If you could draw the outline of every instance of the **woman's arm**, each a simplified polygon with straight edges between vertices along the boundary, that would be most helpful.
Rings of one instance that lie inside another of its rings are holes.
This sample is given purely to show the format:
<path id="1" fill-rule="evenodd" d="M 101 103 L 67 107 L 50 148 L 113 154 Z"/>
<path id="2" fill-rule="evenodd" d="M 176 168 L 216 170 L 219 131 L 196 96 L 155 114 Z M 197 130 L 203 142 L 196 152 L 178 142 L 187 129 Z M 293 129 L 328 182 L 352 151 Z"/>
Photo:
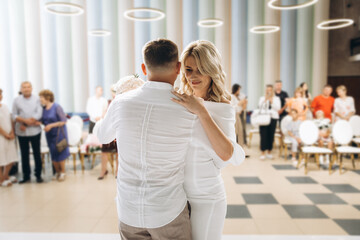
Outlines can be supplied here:
<path id="1" fill-rule="evenodd" d="M 191 112 L 197 115 L 206 134 L 210 142 L 212 147 L 217 155 L 224 161 L 228 160 L 232 157 L 234 149 L 232 142 L 229 140 L 217 125 L 210 115 L 209 113 L 203 104 L 203 99 L 196 97 L 192 95 L 191 96 L 184 94 L 180 94 L 174 91 L 172 92 L 178 99 L 172 98 L 172 101 L 181 105 L 188 109 Z"/>

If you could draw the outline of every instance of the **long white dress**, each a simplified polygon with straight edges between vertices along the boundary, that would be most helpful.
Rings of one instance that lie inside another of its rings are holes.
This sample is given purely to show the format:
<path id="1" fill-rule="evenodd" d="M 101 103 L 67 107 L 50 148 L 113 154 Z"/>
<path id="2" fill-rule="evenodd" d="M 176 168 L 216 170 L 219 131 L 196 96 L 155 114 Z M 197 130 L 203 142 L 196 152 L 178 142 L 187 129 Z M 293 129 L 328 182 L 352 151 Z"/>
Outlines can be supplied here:
<path id="1" fill-rule="evenodd" d="M 16 145 L 15 139 L 11 140 L 6 139 L 3 135 L 0 135 L 0 167 L 5 166 L 13 162 L 17 162 L 18 160 Z M 6 105 L 2 104 L 1 103 L 0 110 L 0 127 L 6 132 L 10 132 L 12 128 L 11 117 L 10 113 Z"/>
<path id="2" fill-rule="evenodd" d="M 225 162 L 218 157 L 213 150 L 207 147 L 211 144 L 207 138 L 206 134 L 199 121 L 195 123 L 193 138 L 194 144 L 188 151 L 185 167 L 185 176 L 184 187 L 191 206 L 191 216 L 192 234 L 193 240 L 220 240 L 226 215 L 227 206 L 225 189 L 221 173 L 221 169 L 229 164 L 238 165 L 245 159 L 245 154 L 241 146 L 236 143 L 235 126 L 235 113 L 234 109 L 230 104 L 211 102 L 204 102 L 206 108 L 218 126 L 231 141 L 234 147 L 234 152 L 232 158 Z M 204 142 L 205 137 L 209 143 L 202 146 L 198 144 L 197 140 L 202 139 L 198 142 Z"/>

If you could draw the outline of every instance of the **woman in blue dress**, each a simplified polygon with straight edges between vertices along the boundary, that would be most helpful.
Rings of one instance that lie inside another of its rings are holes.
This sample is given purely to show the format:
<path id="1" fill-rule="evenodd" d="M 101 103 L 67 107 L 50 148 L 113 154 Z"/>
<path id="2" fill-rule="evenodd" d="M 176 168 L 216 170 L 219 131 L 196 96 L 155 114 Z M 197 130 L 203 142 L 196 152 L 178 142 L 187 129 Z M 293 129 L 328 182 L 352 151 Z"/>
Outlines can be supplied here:
<path id="1" fill-rule="evenodd" d="M 65 161 L 70 155 L 69 148 L 68 146 L 60 152 L 57 150 L 56 145 L 65 138 L 67 140 L 66 117 L 65 113 L 60 105 L 54 102 L 54 94 L 49 90 L 42 90 L 39 94 L 41 103 L 44 107 L 43 111 L 42 122 L 45 125 L 44 130 L 46 133 L 46 137 L 51 157 L 56 173 L 56 179 L 59 181 L 65 181 Z"/>

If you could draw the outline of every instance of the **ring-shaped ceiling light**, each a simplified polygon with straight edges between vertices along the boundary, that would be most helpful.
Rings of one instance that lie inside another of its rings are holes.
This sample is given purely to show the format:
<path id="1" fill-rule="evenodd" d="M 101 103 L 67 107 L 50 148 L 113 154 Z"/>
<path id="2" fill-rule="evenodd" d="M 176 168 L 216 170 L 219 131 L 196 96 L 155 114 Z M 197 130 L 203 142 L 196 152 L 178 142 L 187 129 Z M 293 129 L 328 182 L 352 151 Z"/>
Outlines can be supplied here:
<path id="1" fill-rule="evenodd" d="M 278 5 L 274 3 L 279 1 L 281 0 L 270 0 L 268 3 L 268 7 L 278 10 L 290 10 L 304 8 L 312 5 L 318 2 L 318 0 L 309 0 L 306 2 L 300 4 L 292 5 Z"/>
<path id="2" fill-rule="evenodd" d="M 318 28 L 322 30 L 330 30 L 342 28 L 350 26 L 355 22 L 351 19 L 347 19 L 343 18 L 345 19 L 332 19 L 323 21 L 318 24 L 317 27 Z M 335 24 L 337 25 L 330 26 L 330 24 Z"/>
<path id="3" fill-rule="evenodd" d="M 259 25 L 261 26 L 256 26 L 250 29 L 250 32 L 256 34 L 263 34 L 272 33 L 276 32 L 280 30 L 280 27 L 279 26 L 271 25 Z"/>
<path id="4" fill-rule="evenodd" d="M 76 4 L 65 2 L 47 2 L 44 7 L 46 11 L 53 14 L 60 15 L 69 16 L 73 16 L 80 15 L 84 13 L 84 10 L 82 6 Z M 69 11 L 63 11 L 55 10 L 54 7 L 60 7 L 69 8 Z M 73 10 L 75 11 L 70 11 Z"/>
<path id="5" fill-rule="evenodd" d="M 134 8 L 132 9 L 126 10 L 124 13 L 124 17 L 130 20 L 137 21 L 155 21 L 163 19 L 165 17 L 165 13 L 162 11 L 157 9 L 151 8 Z M 158 16 L 152 17 L 137 17 L 130 15 L 137 12 L 148 13 L 153 13 L 158 14 Z"/>
<path id="6" fill-rule="evenodd" d="M 199 27 L 208 28 L 214 28 L 219 27 L 223 25 L 223 20 L 214 18 L 210 18 L 206 19 L 203 19 L 198 21 L 198 23 L 197 23 Z"/>
<path id="7" fill-rule="evenodd" d="M 109 30 L 103 29 L 92 29 L 94 30 L 90 30 L 88 33 L 89 37 L 90 36 L 102 37 L 111 35 L 111 32 Z"/>

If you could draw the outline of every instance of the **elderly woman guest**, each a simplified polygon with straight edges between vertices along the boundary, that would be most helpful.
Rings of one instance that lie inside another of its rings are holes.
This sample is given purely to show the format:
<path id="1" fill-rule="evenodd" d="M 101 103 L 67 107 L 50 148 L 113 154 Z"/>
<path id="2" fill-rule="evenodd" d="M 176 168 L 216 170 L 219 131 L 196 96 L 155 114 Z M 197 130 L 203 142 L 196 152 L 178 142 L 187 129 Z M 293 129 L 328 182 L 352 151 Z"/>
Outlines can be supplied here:
<path id="1" fill-rule="evenodd" d="M 40 101 L 44 108 L 42 118 L 42 123 L 45 125 L 44 130 L 46 133 L 46 137 L 47 141 L 50 151 L 51 158 L 56 171 L 56 179 L 59 181 L 65 181 L 65 159 L 69 157 L 69 148 L 67 147 L 60 152 L 56 148 L 57 143 L 58 143 L 64 139 L 67 139 L 67 130 L 65 125 L 67 120 L 64 112 L 61 106 L 54 102 L 54 94 L 49 90 L 43 90 L 39 93 Z"/>
<path id="2" fill-rule="evenodd" d="M 220 168 L 225 166 L 229 163 L 239 164 L 244 160 L 245 156 L 243 149 L 236 143 L 235 126 L 235 112 L 229 101 L 230 96 L 225 89 L 225 74 L 222 67 L 220 54 L 216 48 L 211 42 L 202 40 L 190 43 L 182 53 L 181 62 L 182 78 L 181 76 L 182 85 L 181 90 L 183 94 L 173 92 L 177 99 L 173 99 L 173 101 L 182 105 L 191 112 L 197 115 L 199 119 L 194 128 L 193 139 L 201 137 L 207 137 L 211 144 L 213 150 L 200 146 L 191 146 L 188 153 L 185 166 L 185 180 L 184 185 L 187 196 L 191 206 L 191 218 L 192 236 L 193 240 L 217 240 L 221 239 L 222 231 L 227 209 L 225 188 L 221 177 Z M 211 151 L 214 151 L 218 157 L 214 156 Z"/>
<path id="3" fill-rule="evenodd" d="M 292 109 L 293 109 L 297 110 L 298 118 L 298 119 L 302 121 L 306 120 L 308 108 L 308 105 L 306 100 L 303 96 L 303 90 L 301 87 L 297 87 L 299 88 L 296 88 L 294 93 L 294 97 L 290 99 L 287 103 L 288 112 L 290 113 Z"/>
<path id="4" fill-rule="evenodd" d="M 12 185 L 12 183 L 17 181 L 15 177 L 9 177 L 9 173 L 14 163 L 18 161 L 17 151 L 16 146 L 14 128 L 14 124 L 11 119 L 11 115 L 7 106 L 2 103 L 1 102 L 3 98 L 2 89 L 0 89 L 0 187 L 1 186 L 7 187 Z"/>
<path id="5" fill-rule="evenodd" d="M 342 119 L 345 120 L 349 120 L 355 113 L 354 98 L 350 96 L 347 96 L 347 88 L 343 85 L 341 85 L 336 88 L 336 93 L 337 91 L 338 98 L 335 99 L 334 108 L 335 118 L 336 116 L 335 121 Z"/>
<path id="6" fill-rule="evenodd" d="M 281 108 L 281 103 L 279 97 L 275 96 L 273 86 L 271 85 L 267 85 L 266 88 L 265 96 L 262 96 L 259 101 L 259 106 L 260 110 L 268 114 L 270 114 L 271 118 L 270 124 L 266 126 L 260 126 L 260 146 L 262 154 L 261 153 L 260 159 L 264 161 L 265 157 L 271 160 L 273 157 L 271 153 L 273 146 L 274 139 L 276 127 L 277 122 L 279 118 L 279 114 L 278 112 Z M 266 150 L 267 152 L 266 157 L 265 154 Z"/>

